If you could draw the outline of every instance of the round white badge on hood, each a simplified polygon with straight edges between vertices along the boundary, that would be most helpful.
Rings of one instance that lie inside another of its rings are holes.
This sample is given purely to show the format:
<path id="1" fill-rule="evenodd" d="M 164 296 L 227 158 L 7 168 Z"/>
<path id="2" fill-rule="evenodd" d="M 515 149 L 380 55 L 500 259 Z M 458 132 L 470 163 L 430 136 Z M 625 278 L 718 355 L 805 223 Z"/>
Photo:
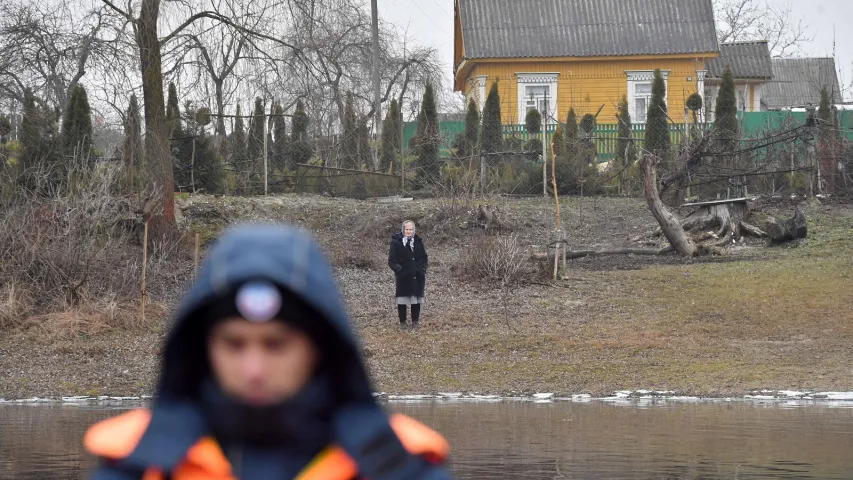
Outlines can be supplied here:
<path id="1" fill-rule="evenodd" d="M 274 285 L 264 282 L 251 282 L 242 286 L 237 293 L 236 298 L 236 306 L 241 315 L 247 320 L 255 322 L 265 322 L 271 320 L 278 314 L 282 304 L 282 299 L 279 291 Z"/>

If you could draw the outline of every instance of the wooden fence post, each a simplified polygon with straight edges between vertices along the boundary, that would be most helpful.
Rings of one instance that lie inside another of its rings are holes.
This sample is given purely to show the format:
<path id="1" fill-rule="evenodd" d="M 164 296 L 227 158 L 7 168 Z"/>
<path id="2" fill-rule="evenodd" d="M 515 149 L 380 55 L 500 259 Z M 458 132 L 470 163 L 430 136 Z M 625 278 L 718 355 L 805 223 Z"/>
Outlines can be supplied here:
<path id="1" fill-rule="evenodd" d="M 147 294 L 146 289 L 147 260 L 148 240 L 148 223 L 147 219 L 144 226 L 143 256 L 142 274 L 141 283 L 141 299 L 140 320 L 140 324 L 145 324 L 145 307 Z"/>
<path id="2" fill-rule="evenodd" d="M 194 267 L 194 278 L 197 278 L 198 272 L 200 252 L 200 234 L 196 232 L 195 237 L 195 244 Z"/>

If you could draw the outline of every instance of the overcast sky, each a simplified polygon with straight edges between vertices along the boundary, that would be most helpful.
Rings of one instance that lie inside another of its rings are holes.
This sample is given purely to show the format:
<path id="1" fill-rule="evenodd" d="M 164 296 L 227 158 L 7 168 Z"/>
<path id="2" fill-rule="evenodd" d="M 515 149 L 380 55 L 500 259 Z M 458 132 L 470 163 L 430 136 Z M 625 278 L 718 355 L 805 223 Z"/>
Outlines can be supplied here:
<path id="1" fill-rule="evenodd" d="M 853 0 L 766 0 L 770 5 L 777 6 L 791 5 L 794 17 L 803 18 L 814 40 L 803 48 L 803 56 L 831 56 L 833 51 L 833 25 L 835 32 L 837 66 L 844 72 L 840 80 L 849 85 L 853 77 L 853 30 L 850 24 L 853 19 Z M 378 0 L 379 13 L 382 18 L 401 27 L 409 26 L 409 36 L 423 44 L 433 45 L 438 48 L 445 66 L 444 71 L 447 85 L 451 86 L 453 45 L 453 0 Z"/>

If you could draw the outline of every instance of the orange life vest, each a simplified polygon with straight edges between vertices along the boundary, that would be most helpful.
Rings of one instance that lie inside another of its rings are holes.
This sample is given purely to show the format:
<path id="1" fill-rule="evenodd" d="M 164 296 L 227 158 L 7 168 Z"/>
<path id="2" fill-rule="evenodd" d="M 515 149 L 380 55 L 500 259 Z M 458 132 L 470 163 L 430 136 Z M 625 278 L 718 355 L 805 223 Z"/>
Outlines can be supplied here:
<path id="1" fill-rule="evenodd" d="M 98 457 L 116 460 L 126 458 L 133 452 L 146 430 L 151 419 L 151 412 L 146 409 L 137 409 L 95 424 L 85 433 L 84 446 L 88 452 Z M 205 437 L 189 449 L 183 461 L 171 474 L 172 480 L 236 480 L 229 462 L 216 441 L 211 437 Z M 390 417 L 390 424 L 404 446 L 410 453 L 422 456 L 432 462 L 442 462 L 449 456 L 449 444 L 440 434 L 419 422 L 402 414 L 395 414 Z M 356 478 L 358 473 L 357 465 L 340 447 L 331 446 L 322 452 L 297 476 L 295 480 L 350 480 Z M 143 480 L 164 480 L 164 474 L 153 466 L 144 473 Z"/>

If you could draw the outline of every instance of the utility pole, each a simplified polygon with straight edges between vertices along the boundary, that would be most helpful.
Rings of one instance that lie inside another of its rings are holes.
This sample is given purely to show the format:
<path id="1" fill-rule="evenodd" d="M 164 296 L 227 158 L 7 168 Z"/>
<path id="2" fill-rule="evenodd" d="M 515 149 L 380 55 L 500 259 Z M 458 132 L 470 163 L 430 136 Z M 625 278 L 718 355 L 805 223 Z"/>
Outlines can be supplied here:
<path id="1" fill-rule="evenodd" d="M 266 196 L 268 193 L 268 153 L 267 126 L 268 118 L 264 118 L 263 123 L 263 133 L 264 165 L 264 195 Z"/>
<path id="2" fill-rule="evenodd" d="M 373 152 L 374 170 L 379 170 L 379 141 L 381 137 L 381 105 L 380 82 L 380 75 L 378 33 L 378 11 L 377 0 L 371 0 L 372 26 L 373 67 L 374 110 L 375 136 L 375 143 L 377 147 Z"/>
<path id="3" fill-rule="evenodd" d="M 401 95 L 399 102 L 398 114 L 399 118 L 394 120 L 399 120 L 399 130 L 400 152 L 400 196 L 405 197 L 405 146 L 404 135 L 405 127 L 403 119 L 402 106 L 403 102 L 403 98 Z"/>
<path id="4" fill-rule="evenodd" d="M 543 151 L 542 155 L 543 165 L 543 195 L 546 200 L 548 199 L 547 186 L 547 147 L 548 143 L 547 139 L 548 119 L 548 96 L 546 92 L 544 99 L 544 105 L 542 118 L 543 118 L 542 126 L 543 130 L 543 139 L 542 143 Z"/>

